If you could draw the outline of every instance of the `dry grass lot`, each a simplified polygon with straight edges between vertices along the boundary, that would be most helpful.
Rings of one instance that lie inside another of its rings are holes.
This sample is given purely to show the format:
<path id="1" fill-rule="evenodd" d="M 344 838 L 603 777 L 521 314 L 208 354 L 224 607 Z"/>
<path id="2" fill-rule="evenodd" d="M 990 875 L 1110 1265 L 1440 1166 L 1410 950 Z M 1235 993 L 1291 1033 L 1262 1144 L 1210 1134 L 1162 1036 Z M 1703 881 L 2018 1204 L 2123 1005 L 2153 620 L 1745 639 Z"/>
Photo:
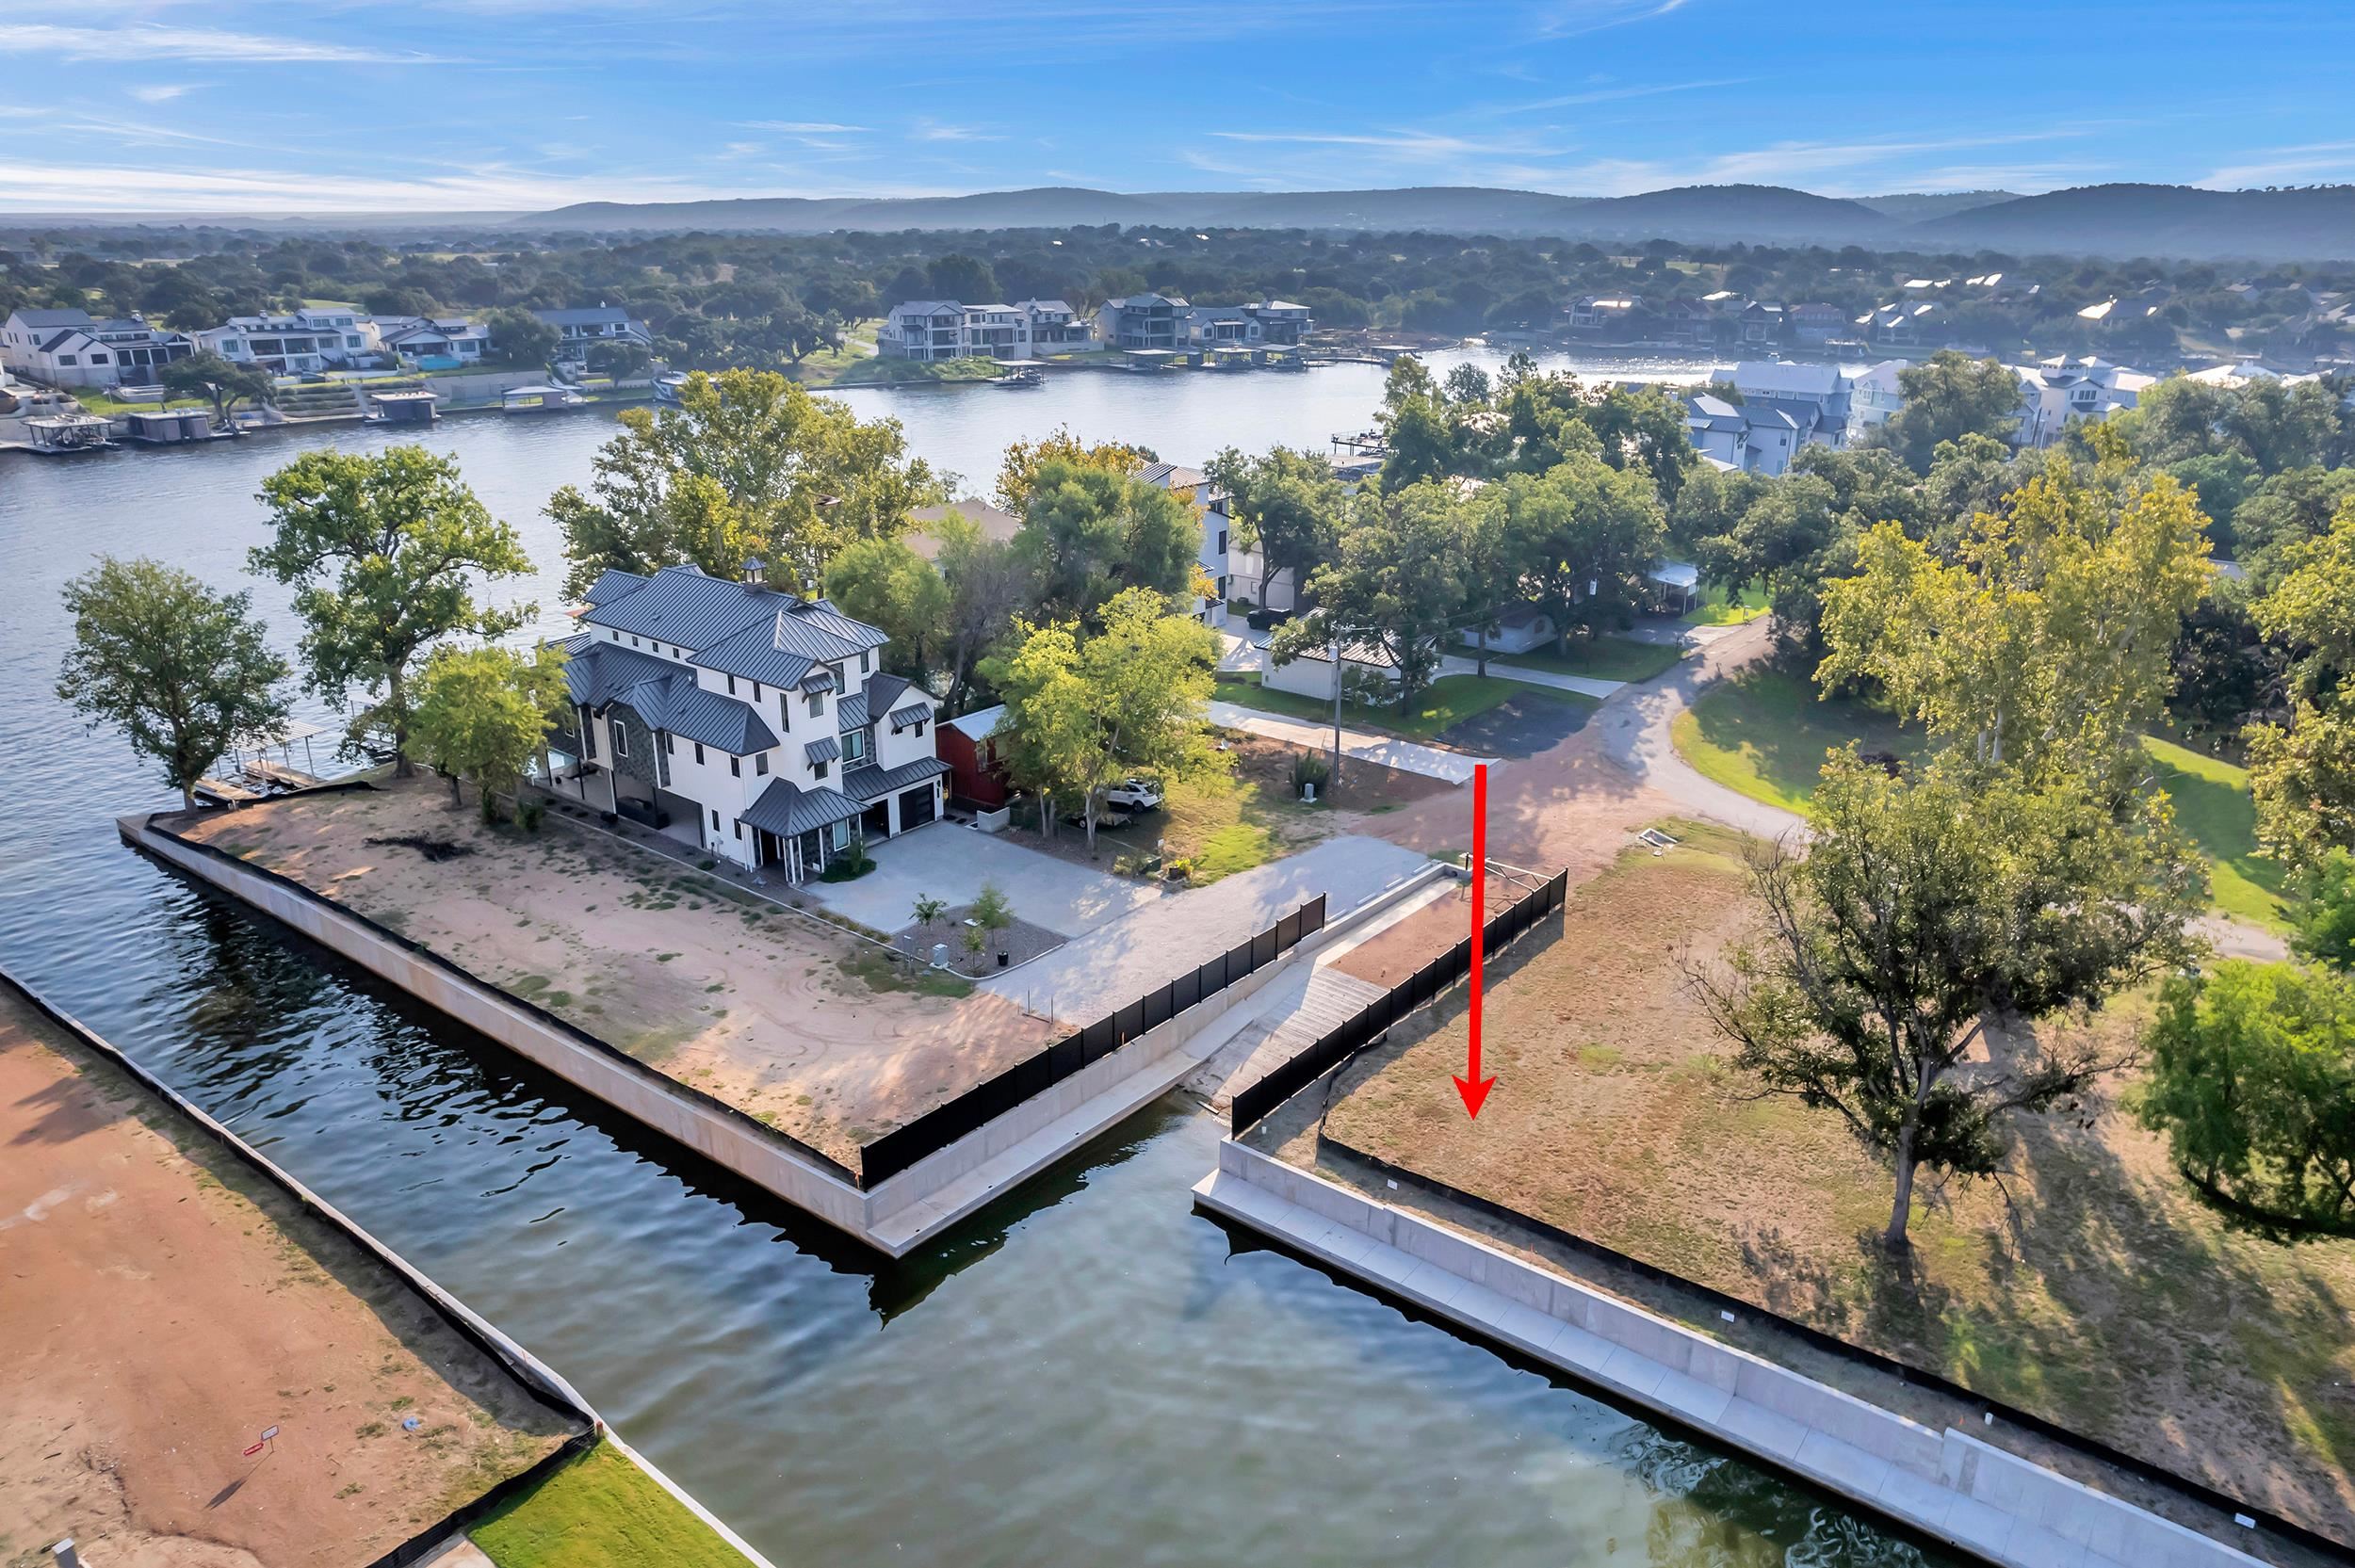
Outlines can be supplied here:
<path id="1" fill-rule="evenodd" d="M 437 1316 L 400 1280 L 16 998 L 0 990 L 0 1563 L 49 1562 L 48 1544 L 71 1533 L 88 1562 L 106 1568 L 289 1568 L 365 1563 L 554 1451 L 572 1430 Z M 280 1435 L 263 1455 L 241 1453 L 270 1425 Z"/>
<path id="2" fill-rule="evenodd" d="M 2227 1232 L 2174 1175 L 2160 1140 L 2139 1129 L 2122 1107 L 2131 1080 L 2079 1116 L 2029 1122 L 2002 1181 L 1947 1185 L 1914 1220 L 1917 1257 L 1908 1272 L 1886 1262 L 1872 1238 L 1886 1217 L 1889 1179 L 1827 1114 L 1747 1096 L 1678 979 L 1676 950 L 1709 954 L 1740 936 L 1752 917 L 1733 834 L 1686 824 L 1687 845 L 1659 858 L 1639 847 L 1572 893 L 1559 940 L 1514 951 L 1490 987 L 1485 1056 L 1499 1083 L 1477 1123 L 1468 1121 L 1450 1081 L 1466 1050 L 1461 1012 L 1423 1039 L 1369 1054 L 1340 1086 L 1326 1130 L 1350 1144 L 1697 1281 L 1924 1367 L 2352 1543 L 2355 1539 L 2355 1241 L 2284 1248 Z M 2131 998 L 2089 1026 L 2135 1029 L 2145 1004 Z"/>
<path id="3" fill-rule="evenodd" d="M 290 878 L 418 942 L 479 978 L 524 996 L 615 1046 L 853 1167 L 858 1147 L 1044 1047 L 1052 1031 L 1007 1001 L 934 978 L 918 980 L 864 944 L 595 830 L 551 816 L 538 834 L 484 828 L 473 808 L 450 810 L 446 785 L 424 778 L 378 789 L 300 796 L 190 819 L 182 832 Z M 451 844 L 461 853 L 436 863 L 403 839 Z"/>

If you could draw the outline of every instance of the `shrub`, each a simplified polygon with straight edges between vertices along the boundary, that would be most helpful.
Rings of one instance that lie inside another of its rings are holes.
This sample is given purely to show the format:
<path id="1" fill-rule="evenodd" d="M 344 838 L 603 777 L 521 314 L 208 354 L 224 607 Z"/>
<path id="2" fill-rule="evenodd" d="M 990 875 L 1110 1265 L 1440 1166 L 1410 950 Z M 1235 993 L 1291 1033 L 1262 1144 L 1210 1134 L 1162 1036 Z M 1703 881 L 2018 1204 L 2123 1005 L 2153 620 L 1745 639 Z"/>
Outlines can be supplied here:
<path id="1" fill-rule="evenodd" d="M 1294 755 L 1291 766 L 1291 784 L 1296 798 L 1304 797 L 1312 784 L 1322 797 L 1328 794 L 1332 769 L 1329 758 L 1321 752 L 1302 752 Z"/>

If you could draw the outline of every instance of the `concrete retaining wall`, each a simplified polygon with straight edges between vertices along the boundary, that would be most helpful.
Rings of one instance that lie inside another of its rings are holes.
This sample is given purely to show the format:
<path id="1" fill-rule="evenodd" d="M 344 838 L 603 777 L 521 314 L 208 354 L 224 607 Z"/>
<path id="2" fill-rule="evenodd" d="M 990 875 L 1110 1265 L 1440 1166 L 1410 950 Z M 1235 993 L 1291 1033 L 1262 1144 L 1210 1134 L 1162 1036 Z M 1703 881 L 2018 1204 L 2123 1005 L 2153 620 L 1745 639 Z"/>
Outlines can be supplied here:
<path id="1" fill-rule="evenodd" d="M 1228 1140 L 1222 1143 L 1218 1170 L 1194 1188 L 1197 1204 L 1338 1269 L 1562 1370 L 1622 1402 L 1658 1414 L 1919 1532 L 2008 1568 L 2254 1568 L 2257 1559 L 1953 1430 L 1938 1431 L 1519 1259 L 1506 1253 Z"/>
<path id="2" fill-rule="evenodd" d="M 748 1119 L 730 1116 L 654 1070 L 582 1043 L 489 985 L 423 958 L 355 918 L 268 875 L 207 854 L 135 816 L 120 823 L 126 840 L 252 905 L 692 1151 L 869 1243 L 868 1193 L 807 1162 Z"/>

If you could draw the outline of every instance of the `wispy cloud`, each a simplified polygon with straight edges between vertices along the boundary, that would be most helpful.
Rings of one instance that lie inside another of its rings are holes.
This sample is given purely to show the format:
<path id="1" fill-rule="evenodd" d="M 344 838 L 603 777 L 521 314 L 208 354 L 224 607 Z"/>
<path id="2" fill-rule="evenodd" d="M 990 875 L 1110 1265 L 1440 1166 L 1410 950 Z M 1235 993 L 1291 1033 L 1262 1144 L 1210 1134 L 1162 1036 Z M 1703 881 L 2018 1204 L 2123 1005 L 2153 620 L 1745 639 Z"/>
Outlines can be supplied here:
<path id="1" fill-rule="evenodd" d="M 1538 112 L 1576 106 L 1746 85 L 1756 78 L 1733 77 L 1602 89 L 1514 104 L 1496 105 L 1482 112 L 1495 114 Z"/>
<path id="2" fill-rule="evenodd" d="M 1006 139 L 1002 134 L 993 133 L 975 127 L 919 120 L 913 125 L 908 134 L 911 139 L 929 142 L 968 142 L 998 141 Z"/>
<path id="3" fill-rule="evenodd" d="M 415 64 L 447 62 L 429 55 L 209 29 L 154 25 L 96 28 L 34 24 L 0 24 L 0 53 L 55 54 L 76 59 L 169 59 L 247 64 L 321 63 Z"/>
<path id="4" fill-rule="evenodd" d="M 1480 140 L 1442 133 L 1403 130 L 1376 133 L 1274 132 L 1214 131 L 1212 137 L 1235 142 L 1369 149 L 1413 158 L 1427 158 L 1496 154 L 1546 157 L 1556 154 L 1515 140 Z"/>
<path id="5" fill-rule="evenodd" d="M 836 135 L 860 133 L 869 130 L 866 126 L 827 121 L 803 121 L 755 120 L 735 122 L 742 129 L 760 130 L 788 135 Z"/>
<path id="6" fill-rule="evenodd" d="M 153 105 L 164 103 L 180 97 L 194 89 L 190 84 L 154 84 L 134 87 L 128 89 L 129 95 L 139 102 Z"/>
<path id="7" fill-rule="evenodd" d="M 1799 184 L 1822 195 L 1871 194 L 1894 181 L 1925 184 L 1919 171 L 1925 154 L 2058 140 L 2079 134 L 2071 129 L 1969 137 L 1828 142 L 1787 141 L 1685 161 L 1601 158 L 1553 170 L 1559 189 L 1584 194 L 1616 195 L 1686 185 L 1743 183 Z"/>
<path id="8" fill-rule="evenodd" d="M 2217 168 L 2193 183 L 2209 188 L 2231 189 L 2282 183 L 2298 183 L 2298 178 L 2331 174 L 2344 179 L 2355 167 L 2355 140 L 2303 144 L 2242 154 L 2244 161 Z"/>
<path id="9" fill-rule="evenodd" d="M 1535 30 L 1539 38 L 1566 38 L 1659 18 L 1684 8 L 1689 0 L 1554 0 L 1540 8 Z"/>

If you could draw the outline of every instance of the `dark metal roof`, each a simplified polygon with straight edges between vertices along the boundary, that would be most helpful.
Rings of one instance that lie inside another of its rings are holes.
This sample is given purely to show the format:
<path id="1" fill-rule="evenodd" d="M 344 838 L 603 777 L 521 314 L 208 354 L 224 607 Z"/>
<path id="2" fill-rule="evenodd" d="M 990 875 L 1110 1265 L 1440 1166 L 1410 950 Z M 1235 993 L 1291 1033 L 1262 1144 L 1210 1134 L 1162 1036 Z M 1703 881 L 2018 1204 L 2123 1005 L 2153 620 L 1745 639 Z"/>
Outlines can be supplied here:
<path id="1" fill-rule="evenodd" d="M 769 589 L 708 576 L 691 567 L 674 566 L 642 579 L 622 572 L 608 572 L 592 587 L 587 620 L 596 625 L 687 649 L 696 666 L 771 685 L 789 687 L 801 682 L 813 662 L 840 662 L 882 647 L 888 641 L 882 631 L 846 617 L 826 601 L 805 601 Z"/>
<path id="2" fill-rule="evenodd" d="M 780 778 L 772 782 L 742 815 L 741 820 L 754 827 L 787 837 L 860 816 L 861 805 L 836 790 L 826 788 L 805 789 Z"/>
<path id="3" fill-rule="evenodd" d="M 819 666 L 810 666 L 797 683 L 804 693 L 823 693 L 836 689 L 836 682 L 831 670 Z"/>
<path id="4" fill-rule="evenodd" d="M 950 765 L 936 757 L 916 760 L 886 770 L 869 764 L 848 771 L 843 778 L 844 791 L 864 800 L 871 800 L 883 795 L 909 787 L 950 772 Z"/>
<path id="5" fill-rule="evenodd" d="M 584 595 L 589 604 L 596 606 L 645 586 L 649 579 L 640 574 L 611 568 L 605 570 Z"/>
<path id="6" fill-rule="evenodd" d="M 893 710 L 888 717 L 895 729 L 930 720 L 934 716 L 934 710 L 928 702 L 918 701 Z"/>
<path id="7" fill-rule="evenodd" d="M 869 721 L 869 693 L 862 692 L 845 696 L 837 703 L 837 730 L 847 732 L 864 728 Z"/>
<path id="8" fill-rule="evenodd" d="M 566 660 L 565 674 L 573 701 L 596 709 L 625 702 L 648 726 L 741 756 L 778 746 L 777 735 L 749 703 L 698 687 L 690 669 L 642 652 L 593 640 Z"/>
<path id="9" fill-rule="evenodd" d="M 834 736 L 822 736 L 807 743 L 804 748 L 805 759 L 812 764 L 835 760 L 840 756 L 841 749 L 838 739 Z"/>
<path id="10" fill-rule="evenodd" d="M 912 684 L 904 678 L 892 674 L 877 672 L 867 681 L 862 694 L 870 717 L 888 713 Z"/>

